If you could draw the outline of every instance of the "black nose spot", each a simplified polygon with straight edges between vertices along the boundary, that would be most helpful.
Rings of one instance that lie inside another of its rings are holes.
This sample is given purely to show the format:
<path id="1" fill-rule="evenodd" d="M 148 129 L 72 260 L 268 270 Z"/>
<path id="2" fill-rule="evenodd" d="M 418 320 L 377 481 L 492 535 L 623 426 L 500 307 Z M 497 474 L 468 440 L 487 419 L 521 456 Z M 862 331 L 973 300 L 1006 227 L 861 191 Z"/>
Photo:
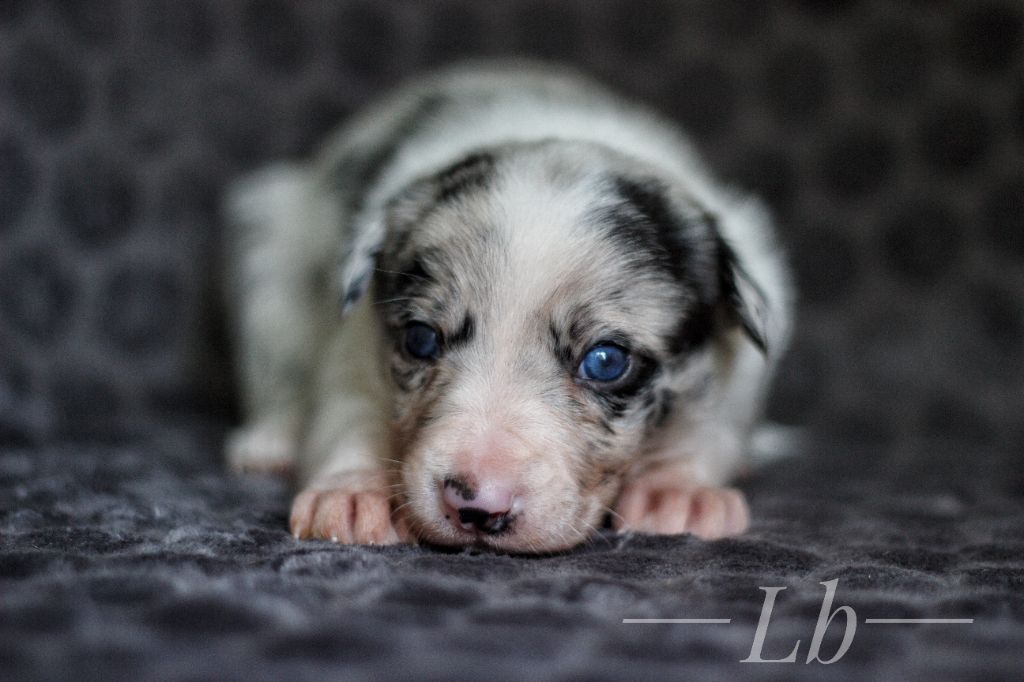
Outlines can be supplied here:
<path id="1" fill-rule="evenodd" d="M 470 502 L 476 498 L 476 493 L 466 482 L 459 478 L 453 477 L 447 477 L 444 481 L 444 487 L 454 489 L 460 497 Z"/>
<path id="2" fill-rule="evenodd" d="M 492 514 L 483 509 L 473 508 L 464 508 L 459 510 L 459 519 L 462 524 L 470 524 L 480 531 L 490 534 L 496 534 L 502 532 L 509 526 L 511 520 L 509 513 L 496 513 Z"/>

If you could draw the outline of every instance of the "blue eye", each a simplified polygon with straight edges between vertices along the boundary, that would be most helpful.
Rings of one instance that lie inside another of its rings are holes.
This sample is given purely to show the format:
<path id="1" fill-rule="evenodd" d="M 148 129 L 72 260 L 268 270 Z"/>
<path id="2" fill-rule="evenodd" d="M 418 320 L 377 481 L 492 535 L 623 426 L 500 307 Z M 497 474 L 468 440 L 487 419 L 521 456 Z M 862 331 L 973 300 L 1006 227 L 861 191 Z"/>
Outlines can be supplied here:
<path id="1" fill-rule="evenodd" d="M 628 352 L 620 347 L 609 344 L 599 344 L 590 349 L 583 358 L 578 370 L 579 376 L 586 379 L 602 382 L 609 382 L 617 380 L 624 375 L 630 364 L 630 357 Z"/>
<path id="2" fill-rule="evenodd" d="M 424 360 L 437 358 L 440 353 L 438 334 L 431 326 L 420 322 L 411 322 L 405 328 L 405 348 L 410 355 L 416 358 Z"/>

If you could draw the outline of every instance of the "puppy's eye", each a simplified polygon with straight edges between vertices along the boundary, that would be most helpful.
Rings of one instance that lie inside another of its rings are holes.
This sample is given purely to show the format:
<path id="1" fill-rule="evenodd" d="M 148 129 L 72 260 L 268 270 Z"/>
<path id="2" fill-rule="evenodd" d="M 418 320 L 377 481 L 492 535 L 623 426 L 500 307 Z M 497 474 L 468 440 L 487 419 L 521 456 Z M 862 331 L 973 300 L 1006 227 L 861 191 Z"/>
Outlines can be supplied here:
<path id="1" fill-rule="evenodd" d="M 440 346 L 437 331 L 429 325 L 421 322 L 410 322 L 405 329 L 405 348 L 409 354 L 415 358 L 424 360 L 437 358 L 440 354 Z"/>
<path id="2" fill-rule="evenodd" d="M 628 369 L 630 364 L 630 355 L 626 350 L 618 346 L 610 344 L 598 344 L 590 349 L 583 358 L 578 369 L 578 374 L 581 378 L 601 382 L 612 382 L 622 377 Z"/>

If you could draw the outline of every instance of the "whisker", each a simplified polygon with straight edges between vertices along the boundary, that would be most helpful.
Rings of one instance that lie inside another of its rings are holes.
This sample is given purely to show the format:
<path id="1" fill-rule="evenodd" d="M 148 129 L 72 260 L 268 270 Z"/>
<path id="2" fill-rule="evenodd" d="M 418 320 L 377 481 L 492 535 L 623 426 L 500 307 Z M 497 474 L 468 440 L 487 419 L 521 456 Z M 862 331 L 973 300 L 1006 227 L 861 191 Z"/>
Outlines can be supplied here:
<path id="1" fill-rule="evenodd" d="M 386 274 L 390 274 L 412 278 L 427 282 L 431 281 L 427 278 L 422 276 L 407 272 L 388 270 L 377 267 L 373 270 Z"/>
<path id="2" fill-rule="evenodd" d="M 423 533 L 419 526 L 418 522 L 414 519 L 407 519 L 407 529 L 412 536 L 415 543 L 419 545 L 423 537 Z"/>
<path id="3" fill-rule="evenodd" d="M 383 305 L 400 302 L 411 301 L 415 299 L 412 297 L 397 297 L 389 299 L 381 300 L 374 300 L 372 303 L 375 305 Z"/>
<path id="4" fill-rule="evenodd" d="M 625 519 L 622 516 L 609 506 L 602 506 L 602 510 L 607 513 L 621 521 L 625 523 Z"/>
<path id="5" fill-rule="evenodd" d="M 588 545 L 593 545 L 597 539 L 602 539 L 607 546 L 614 546 L 612 540 L 600 532 L 598 528 L 592 524 L 585 522 L 584 523 L 591 532 L 589 533 L 586 541 Z"/>
<path id="6" fill-rule="evenodd" d="M 397 512 L 411 506 L 412 502 L 408 500 L 406 500 L 400 504 L 395 508 L 395 512 Z"/>

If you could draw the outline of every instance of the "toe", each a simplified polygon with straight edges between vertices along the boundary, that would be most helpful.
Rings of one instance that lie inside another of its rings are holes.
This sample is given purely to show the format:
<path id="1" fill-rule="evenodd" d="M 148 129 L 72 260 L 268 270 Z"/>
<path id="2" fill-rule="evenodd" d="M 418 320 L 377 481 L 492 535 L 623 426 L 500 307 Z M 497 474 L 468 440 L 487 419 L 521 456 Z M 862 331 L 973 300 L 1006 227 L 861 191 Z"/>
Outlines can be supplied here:
<path id="1" fill-rule="evenodd" d="M 317 497 L 317 492 L 312 490 L 306 490 L 299 494 L 294 500 L 290 516 L 290 530 L 294 537 L 298 539 L 304 539 L 310 537 L 312 516 L 315 509 Z"/>
<path id="2" fill-rule="evenodd" d="M 695 492 L 691 498 L 690 517 L 692 521 L 689 530 L 696 535 L 705 539 L 714 539 L 722 536 L 726 511 L 726 502 L 716 489 L 703 488 Z"/>
<path id="3" fill-rule="evenodd" d="M 333 490 L 320 493 L 313 517 L 312 532 L 313 537 L 344 543 L 349 543 L 353 542 L 352 531 L 351 495 L 344 491 Z"/>
<path id="4" fill-rule="evenodd" d="M 356 542 L 372 544 L 392 544 L 398 542 L 398 537 L 392 525 L 390 515 L 390 506 L 387 499 L 382 496 L 373 494 L 361 494 L 356 496 L 354 505 L 355 509 L 353 535 Z"/>
<path id="5" fill-rule="evenodd" d="M 734 489 L 727 489 L 723 491 L 725 499 L 727 511 L 726 520 L 723 534 L 727 536 L 739 534 L 743 532 L 748 528 L 750 517 L 749 510 L 743 493 Z"/>
<path id="6" fill-rule="evenodd" d="M 690 496 L 686 491 L 674 490 L 660 491 L 657 505 L 650 517 L 651 525 L 650 532 L 662 534 L 680 534 L 686 532 L 691 506 Z"/>
<path id="7" fill-rule="evenodd" d="M 401 541 L 392 521 L 390 504 L 387 497 L 376 492 L 354 491 L 349 488 L 335 489 L 312 489 L 304 491 L 297 496 L 293 504 L 290 522 L 292 533 L 298 538 L 317 538 L 345 544 L 393 544 Z"/>

